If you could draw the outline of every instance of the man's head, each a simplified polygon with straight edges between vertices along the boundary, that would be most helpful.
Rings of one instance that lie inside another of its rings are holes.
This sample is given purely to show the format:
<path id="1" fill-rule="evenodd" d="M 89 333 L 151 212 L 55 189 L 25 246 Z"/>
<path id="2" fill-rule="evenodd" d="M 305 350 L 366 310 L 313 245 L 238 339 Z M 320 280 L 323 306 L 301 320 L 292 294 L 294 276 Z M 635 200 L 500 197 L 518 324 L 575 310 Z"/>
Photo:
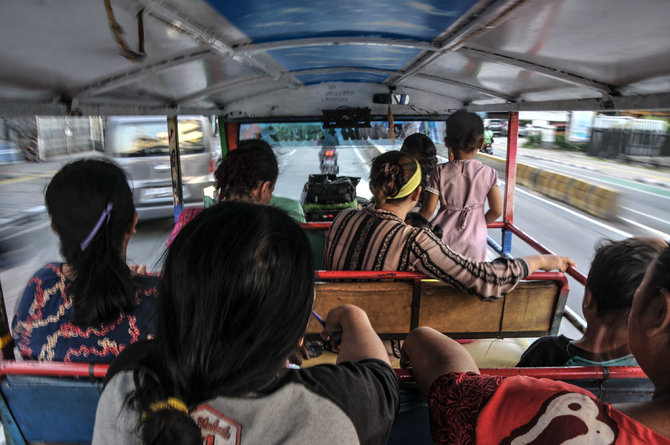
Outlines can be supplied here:
<path id="1" fill-rule="evenodd" d="M 648 267 L 668 244 L 658 238 L 630 238 L 619 241 L 606 240 L 596 247 L 596 250 L 586 282 L 585 306 L 594 305 L 596 316 L 600 318 L 612 316 L 620 316 L 627 317 L 631 307 L 635 291 L 640 284 Z"/>
<path id="2" fill-rule="evenodd" d="M 667 358 L 670 353 L 670 244 L 665 243 L 665 247 L 658 257 L 650 266 L 641 284 L 635 294 L 628 326 L 628 337 L 631 350 L 640 366 L 654 383 L 656 387 L 656 392 L 668 391 L 670 387 L 670 362 Z M 667 397 L 663 394 L 655 394 L 654 398 Z"/>

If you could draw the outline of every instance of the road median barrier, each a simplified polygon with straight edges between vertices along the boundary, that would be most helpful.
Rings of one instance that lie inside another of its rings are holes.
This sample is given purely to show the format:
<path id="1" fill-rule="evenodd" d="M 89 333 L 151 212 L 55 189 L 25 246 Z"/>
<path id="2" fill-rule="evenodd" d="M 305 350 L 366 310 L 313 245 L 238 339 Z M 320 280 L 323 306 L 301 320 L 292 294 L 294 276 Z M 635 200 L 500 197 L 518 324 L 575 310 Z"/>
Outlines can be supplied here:
<path id="1" fill-rule="evenodd" d="M 619 192 L 613 189 L 558 173 L 551 172 L 522 163 L 517 163 L 517 184 L 522 185 L 546 196 L 568 204 L 576 208 L 602 219 L 612 220 L 616 219 L 618 214 Z M 479 153 L 477 159 L 497 170 L 500 174 L 504 174 L 505 168 L 505 159 L 498 157 Z"/>

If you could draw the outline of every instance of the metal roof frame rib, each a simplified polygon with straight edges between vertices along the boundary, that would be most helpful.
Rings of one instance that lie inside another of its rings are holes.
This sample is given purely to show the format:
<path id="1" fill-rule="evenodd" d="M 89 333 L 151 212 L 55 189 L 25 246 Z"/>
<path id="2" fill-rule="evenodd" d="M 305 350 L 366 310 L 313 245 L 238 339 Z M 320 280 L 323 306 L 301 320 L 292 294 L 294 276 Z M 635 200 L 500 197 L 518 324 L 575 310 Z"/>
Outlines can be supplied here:
<path id="1" fill-rule="evenodd" d="M 438 59 L 446 52 L 456 50 L 468 39 L 477 34 L 484 32 L 495 23 L 503 19 L 508 12 L 525 2 L 525 0 L 484 0 L 474 5 L 468 13 L 464 15 L 433 41 L 432 45 L 438 48 L 434 51 L 421 54 L 405 69 L 394 76 L 390 76 L 386 83 L 390 86 L 395 87 L 403 80 L 415 74 Z"/>
<path id="2" fill-rule="evenodd" d="M 384 38 L 360 36 L 361 37 L 319 37 L 299 39 L 282 40 L 260 43 L 250 43 L 237 45 L 233 47 L 238 53 L 251 54 L 274 50 L 307 47 L 314 46 L 347 45 L 375 46 L 408 48 L 431 52 L 439 50 L 432 43 L 415 40 Z"/>

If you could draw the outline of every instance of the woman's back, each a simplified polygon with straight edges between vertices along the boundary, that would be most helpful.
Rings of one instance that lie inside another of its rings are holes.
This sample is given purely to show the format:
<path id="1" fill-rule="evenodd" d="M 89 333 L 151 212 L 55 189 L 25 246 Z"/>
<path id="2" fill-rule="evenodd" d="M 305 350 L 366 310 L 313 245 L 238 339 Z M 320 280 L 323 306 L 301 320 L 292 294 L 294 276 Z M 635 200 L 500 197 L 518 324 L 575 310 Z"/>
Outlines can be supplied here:
<path id="1" fill-rule="evenodd" d="M 70 283 L 63 271 L 63 263 L 49 263 L 35 273 L 28 283 L 18 306 L 12 325 L 12 329 L 16 345 L 23 358 L 47 361 L 100 362 L 110 362 L 126 345 L 149 338 L 153 335 L 156 317 L 157 277 L 142 275 L 133 275 L 133 283 L 137 286 L 136 304 L 131 311 L 120 314 L 116 319 L 108 323 L 99 323 L 83 327 L 72 323 L 73 309 L 73 301 L 67 290 Z"/>
<path id="2" fill-rule="evenodd" d="M 388 365 L 378 360 L 366 360 L 361 362 L 349 362 L 338 365 L 323 365 L 302 369 L 284 369 L 266 385 L 245 395 L 233 396 L 222 395 L 202 402 L 188 412 L 200 429 L 202 437 L 214 443 L 243 438 L 243 443 L 281 444 L 287 443 L 307 445 L 345 443 L 383 444 L 396 414 L 397 394 L 388 391 L 397 391 L 396 375 Z M 135 390 L 132 371 L 123 371 L 112 379 L 105 389 L 104 398 L 99 406 L 93 443 L 99 445 L 120 443 L 141 445 L 136 428 L 139 418 L 135 411 L 123 409 L 127 394 Z M 127 350 L 132 353 L 133 346 Z"/>
<path id="3" fill-rule="evenodd" d="M 529 274 L 525 260 L 500 260 L 496 262 L 478 262 L 463 256 L 442 243 L 429 229 L 409 226 L 398 216 L 388 211 L 369 208 L 364 210 L 347 209 L 339 213 L 326 236 L 326 255 L 324 268 L 335 270 L 393 270 L 419 272 L 438 279 L 466 292 L 472 293 L 484 299 L 494 299 L 511 290 L 519 280 Z"/>

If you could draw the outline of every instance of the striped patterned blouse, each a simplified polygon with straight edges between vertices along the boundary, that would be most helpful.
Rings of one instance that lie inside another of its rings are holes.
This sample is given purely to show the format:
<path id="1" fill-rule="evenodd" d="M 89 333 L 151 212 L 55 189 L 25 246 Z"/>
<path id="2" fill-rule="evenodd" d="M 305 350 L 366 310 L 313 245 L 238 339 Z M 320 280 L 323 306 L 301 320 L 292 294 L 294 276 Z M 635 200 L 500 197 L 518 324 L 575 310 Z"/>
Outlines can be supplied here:
<path id="1" fill-rule="evenodd" d="M 325 268 L 331 270 L 361 270 L 376 271 L 389 270 L 419 272 L 440 280 L 458 289 L 475 295 L 485 300 L 495 300 L 512 290 L 521 279 L 528 275 L 528 266 L 524 260 L 499 258 L 491 262 L 480 262 L 469 259 L 455 252 L 446 245 L 428 229 L 409 226 L 395 214 L 384 210 L 370 208 L 362 210 L 348 209 L 341 212 L 334 221 L 326 237 L 326 249 Z"/>

